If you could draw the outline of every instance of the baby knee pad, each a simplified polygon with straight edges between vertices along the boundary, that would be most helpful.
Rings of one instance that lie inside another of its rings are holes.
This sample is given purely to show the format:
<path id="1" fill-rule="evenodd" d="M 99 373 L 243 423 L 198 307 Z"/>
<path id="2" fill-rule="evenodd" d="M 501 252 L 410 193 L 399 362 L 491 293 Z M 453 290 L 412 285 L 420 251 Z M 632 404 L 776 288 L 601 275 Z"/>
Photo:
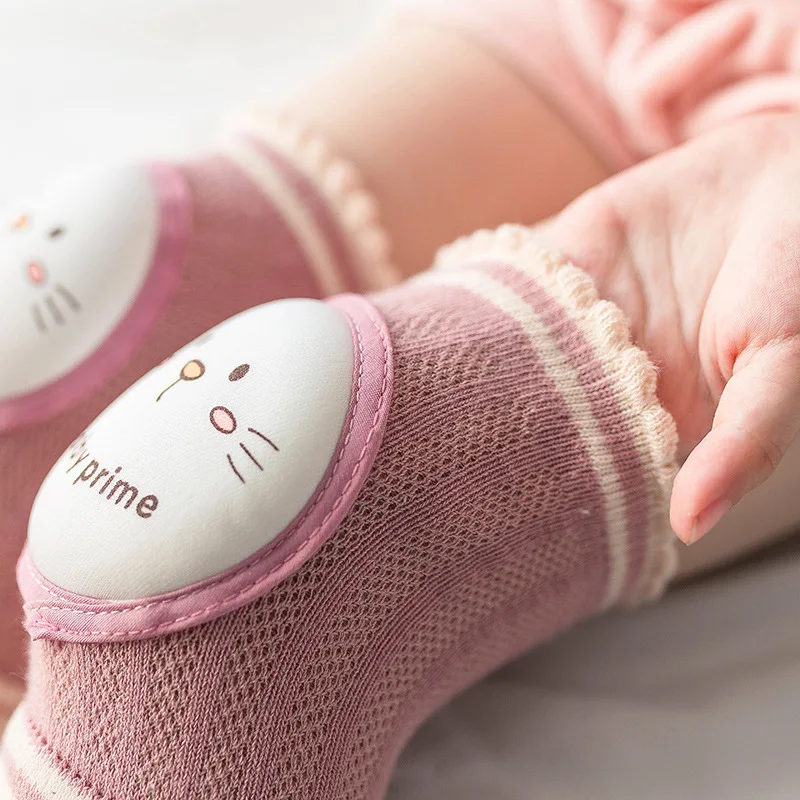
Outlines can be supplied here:
<path id="1" fill-rule="evenodd" d="M 20 799 L 163 798 L 376 800 L 383 796 L 397 754 L 420 723 L 449 698 L 502 663 L 587 616 L 659 594 L 672 567 L 667 507 L 675 441 L 674 425 L 655 399 L 655 370 L 629 341 L 626 322 L 614 306 L 598 301 L 588 277 L 535 247 L 523 230 L 508 229 L 463 241 L 443 255 L 437 269 L 404 285 L 363 298 L 347 294 L 328 301 L 290 300 L 254 308 L 218 326 L 140 380 L 77 438 L 51 471 L 36 500 L 19 575 L 32 647 L 28 691 L 3 740 L 0 796 Z"/>
<path id="2" fill-rule="evenodd" d="M 21 612 L 12 569 L 21 549 L 33 498 L 45 475 L 64 449 L 108 403 L 155 365 L 210 327 L 256 303 L 287 296 L 320 296 L 349 289 L 381 286 L 393 281 L 386 238 L 378 225 L 376 208 L 352 167 L 335 157 L 321 140 L 281 120 L 248 135 L 231 135 L 212 154 L 185 163 L 107 164 L 73 172 L 30 201 L 20 203 L 0 220 L 0 259 L 7 273 L 0 302 L 0 643 L 0 674 L 22 673 Z M 187 368 L 183 381 L 198 377 Z"/>

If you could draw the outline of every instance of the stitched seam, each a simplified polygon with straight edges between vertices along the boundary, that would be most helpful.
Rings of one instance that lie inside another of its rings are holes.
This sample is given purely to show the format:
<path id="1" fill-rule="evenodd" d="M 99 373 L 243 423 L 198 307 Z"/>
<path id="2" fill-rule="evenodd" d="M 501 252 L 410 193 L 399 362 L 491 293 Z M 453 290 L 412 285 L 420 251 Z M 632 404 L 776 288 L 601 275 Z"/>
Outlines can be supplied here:
<path id="1" fill-rule="evenodd" d="M 26 555 L 25 562 L 25 567 L 29 574 L 34 580 L 45 592 L 59 601 L 63 601 L 63 598 L 55 592 L 43 584 L 32 567 L 30 557 Z M 23 608 L 28 608 L 34 610 L 37 608 L 41 608 L 41 606 L 35 606 L 31 604 L 25 603 Z"/>
<path id="2" fill-rule="evenodd" d="M 193 613 L 148 628 L 115 632 L 88 632 L 54 625 L 39 617 L 33 625 L 49 630 L 64 633 L 80 633 L 83 637 L 114 638 L 152 633 L 205 614 L 239 597 L 267 580 L 294 558 L 307 549 L 315 535 L 326 525 L 331 516 L 335 514 L 356 478 L 379 424 L 385 403 L 388 384 L 388 361 L 389 343 L 387 337 L 371 310 L 365 310 L 366 314 L 372 323 L 383 345 L 383 372 L 379 403 L 373 418 L 369 432 L 349 479 L 326 516 L 287 557 L 265 574 L 234 593 Z M 110 611 L 87 611 L 58 606 L 25 606 L 34 612 L 49 610 L 62 611 L 72 615 L 95 616 L 111 616 L 154 607 L 181 600 L 233 579 L 243 572 L 255 567 L 270 556 L 269 551 L 251 563 L 243 566 L 229 576 L 175 598 L 135 606 L 130 608 Z M 341 462 L 350 439 L 360 398 L 361 382 L 363 374 L 363 341 L 360 327 L 350 313 L 345 310 L 356 331 L 359 348 L 359 374 L 355 400 L 348 430 L 335 466 L 328 480 L 307 512 L 295 526 L 292 532 L 298 529 L 321 501 Z M 41 584 L 28 563 L 27 568 L 37 583 Z"/>

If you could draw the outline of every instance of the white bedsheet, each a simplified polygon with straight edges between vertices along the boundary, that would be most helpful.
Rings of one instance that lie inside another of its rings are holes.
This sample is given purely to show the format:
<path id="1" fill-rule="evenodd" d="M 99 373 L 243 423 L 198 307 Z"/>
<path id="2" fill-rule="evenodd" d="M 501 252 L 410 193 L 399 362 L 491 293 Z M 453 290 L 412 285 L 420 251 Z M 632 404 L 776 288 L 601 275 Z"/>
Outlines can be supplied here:
<path id="1" fill-rule="evenodd" d="M 616 616 L 593 622 L 503 670 L 444 710 L 416 737 L 402 759 L 391 792 L 392 800 L 526 800 L 537 798 L 740 800 L 800 797 L 800 758 L 796 752 L 800 713 L 800 556 L 675 593 L 659 606 L 627 616 Z M 53 171 L 73 162 L 120 154 L 182 153 L 207 140 L 221 114 L 253 98 L 272 98 L 296 81 L 312 75 L 356 39 L 375 5 L 371 0 L 141 0 L 125 3 L 99 0 L 0 0 L 0 203 L 46 181 Z"/>

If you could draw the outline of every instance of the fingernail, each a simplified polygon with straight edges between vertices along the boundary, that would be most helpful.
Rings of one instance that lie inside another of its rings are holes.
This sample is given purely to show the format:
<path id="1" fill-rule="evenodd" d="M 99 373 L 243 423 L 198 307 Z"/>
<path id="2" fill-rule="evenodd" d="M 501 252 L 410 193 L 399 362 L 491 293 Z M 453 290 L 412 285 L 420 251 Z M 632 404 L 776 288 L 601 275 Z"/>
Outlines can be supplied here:
<path id="1" fill-rule="evenodd" d="M 687 544 L 693 544 L 703 537 L 723 518 L 733 505 L 731 501 L 726 498 L 721 498 L 710 505 L 699 514 L 695 520 L 692 532 Z"/>

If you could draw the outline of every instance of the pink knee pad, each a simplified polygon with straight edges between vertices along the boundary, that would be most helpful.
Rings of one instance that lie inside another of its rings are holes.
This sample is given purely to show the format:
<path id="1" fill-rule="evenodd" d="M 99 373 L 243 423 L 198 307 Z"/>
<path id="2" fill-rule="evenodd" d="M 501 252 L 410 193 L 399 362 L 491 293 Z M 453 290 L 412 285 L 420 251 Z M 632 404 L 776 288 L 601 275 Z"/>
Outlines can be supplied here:
<path id="1" fill-rule="evenodd" d="M 64 449 L 109 402 L 160 361 L 210 327 L 257 302 L 290 295 L 317 297 L 351 288 L 380 286 L 393 281 L 384 237 L 377 224 L 375 206 L 350 166 L 331 155 L 323 142 L 281 121 L 259 135 L 232 136 L 209 156 L 181 164 L 112 164 L 74 172 L 0 223 L 0 258 L 7 272 L 0 309 L 0 526 L 0 674 L 22 674 L 22 614 L 12 570 L 24 540 L 31 505 L 40 483 Z M 180 376 L 187 382 L 196 377 L 187 372 Z"/>
<path id="2" fill-rule="evenodd" d="M 373 800 L 382 797 L 398 752 L 420 723 L 450 697 L 515 655 L 601 609 L 658 595 L 672 569 L 666 513 L 676 433 L 655 397 L 655 370 L 629 342 L 626 323 L 617 308 L 598 300 L 589 280 L 576 269 L 539 250 L 522 230 L 510 229 L 461 242 L 426 276 L 365 299 L 346 294 L 331 301 L 284 301 L 255 308 L 216 328 L 146 376 L 94 422 L 54 466 L 37 499 L 19 572 L 32 644 L 29 691 L 4 736 L 0 787 L 18 800 L 175 797 Z"/>
<path id="3" fill-rule="evenodd" d="M 615 169 L 623 168 L 742 115 L 773 110 L 797 110 L 800 99 L 800 6 L 793 0 L 397 0 L 402 15 L 436 21 L 456 27 L 488 45 L 536 84 L 565 114 Z"/>

